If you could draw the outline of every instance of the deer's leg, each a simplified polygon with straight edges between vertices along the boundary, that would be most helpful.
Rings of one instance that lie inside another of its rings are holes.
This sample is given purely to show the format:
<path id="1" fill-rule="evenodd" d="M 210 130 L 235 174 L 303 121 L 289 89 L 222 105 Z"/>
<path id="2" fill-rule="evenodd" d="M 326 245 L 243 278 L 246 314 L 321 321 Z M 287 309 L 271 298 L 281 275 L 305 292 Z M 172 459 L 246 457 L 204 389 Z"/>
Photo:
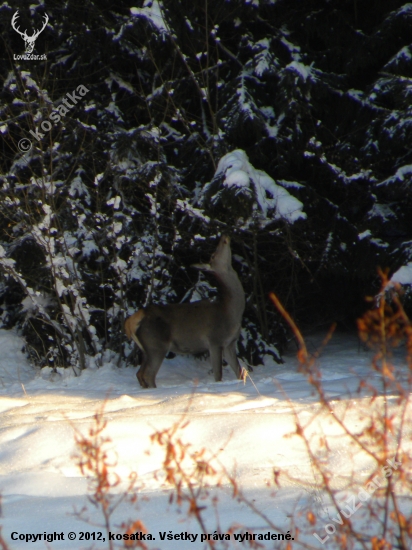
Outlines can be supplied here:
<path id="1" fill-rule="evenodd" d="M 145 379 L 144 375 L 149 361 L 149 357 L 146 352 L 142 350 L 142 355 L 143 357 L 142 362 L 139 369 L 136 374 L 136 377 L 139 383 L 143 389 L 147 389 L 149 386 Z"/>
<path id="2" fill-rule="evenodd" d="M 215 380 L 217 382 L 222 380 L 222 347 L 218 346 L 211 346 L 209 350 L 210 358 L 211 363 Z"/>
<path id="3" fill-rule="evenodd" d="M 148 362 L 148 356 L 146 352 L 142 350 L 140 350 L 142 354 L 142 359 L 139 370 L 136 374 L 137 379 L 141 387 L 145 389 L 149 387 L 144 377 L 145 372 Z"/>
<path id="4" fill-rule="evenodd" d="M 144 388 L 156 388 L 156 384 L 155 382 L 156 376 L 161 366 L 167 351 L 167 347 L 164 347 L 159 345 L 159 347 L 155 349 L 146 350 L 144 360 L 142 366 L 137 374 L 137 377 L 141 386 Z"/>
<path id="5" fill-rule="evenodd" d="M 225 360 L 227 361 L 234 372 L 237 378 L 240 379 L 241 375 L 241 369 L 236 353 L 236 339 L 234 341 L 225 348 L 224 348 L 223 352 Z"/>
<path id="6" fill-rule="evenodd" d="M 140 368 L 136 374 L 136 376 L 141 387 L 145 389 L 149 387 L 148 386 L 144 378 L 144 362 L 140 367 Z"/>
<path id="7" fill-rule="evenodd" d="M 138 339 L 140 347 L 143 353 L 143 360 L 142 365 L 136 376 L 142 388 L 156 388 L 155 378 L 162 364 L 164 358 L 169 348 L 169 337 L 170 327 L 162 318 L 158 316 L 149 309 L 138 330 L 136 335 Z"/>

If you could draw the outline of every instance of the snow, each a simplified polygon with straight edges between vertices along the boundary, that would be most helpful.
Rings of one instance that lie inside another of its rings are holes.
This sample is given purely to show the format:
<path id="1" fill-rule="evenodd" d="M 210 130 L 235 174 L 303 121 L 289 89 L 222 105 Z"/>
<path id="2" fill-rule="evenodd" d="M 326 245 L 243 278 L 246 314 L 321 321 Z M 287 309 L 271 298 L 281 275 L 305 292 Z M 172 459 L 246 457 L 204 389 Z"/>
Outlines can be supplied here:
<path id="1" fill-rule="evenodd" d="M 249 187 L 250 181 L 249 175 L 245 171 L 241 170 L 235 170 L 228 174 L 225 179 L 224 184 L 229 187 L 231 186 L 240 187 Z"/>
<path id="2" fill-rule="evenodd" d="M 53 303 L 53 299 L 51 295 L 47 294 L 42 294 L 38 291 L 32 293 L 31 297 L 27 296 L 21 303 L 23 309 L 21 310 L 31 312 L 35 310 L 40 306 L 42 308 L 47 308 Z"/>
<path id="3" fill-rule="evenodd" d="M 392 275 L 391 280 L 394 283 L 399 283 L 405 285 L 412 285 L 412 264 L 410 261 L 407 265 L 403 266 Z"/>
<path id="4" fill-rule="evenodd" d="M 135 93 L 135 91 L 130 83 L 126 82 L 119 76 L 113 73 L 110 73 L 110 77 L 106 78 L 105 81 L 111 91 L 113 82 L 116 82 L 120 89 L 123 89 L 133 94 Z"/>
<path id="5" fill-rule="evenodd" d="M 156 0 L 145 0 L 142 8 L 133 7 L 129 9 L 133 16 L 141 16 L 151 21 L 152 24 L 161 32 L 168 32 L 165 22 L 163 17 L 161 4 Z"/>
<path id="6" fill-rule="evenodd" d="M 361 233 L 358 234 L 358 238 L 359 240 L 363 240 L 364 239 L 372 236 L 372 234 L 370 230 L 366 230 Z"/>
<path id="7" fill-rule="evenodd" d="M 391 184 L 396 182 L 400 180 L 401 181 L 405 181 L 405 177 L 409 182 L 412 172 L 412 164 L 408 164 L 410 165 L 406 165 L 399 167 L 394 175 L 378 184 L 378 186 L 381 186 Z"/>
<path id="8" fill-rule="evenodd" d="M 309 67 L 298 61 L 294 60 L 293 62 L 289 63 L 286 67 L 286 69 L 290 69 L 289 68 L 293 70 L 301 76 L 304 81 L 306 81 L 310 75 L 311 73 L 311 67 Z"/>
<path id="9" fill-rule="evenodd" d="M 161 466 L 164 455 L 160 447 L 151 443 L 150 436 L 157 430 L 169 428 L 186 412 L 189 423 L 182 433 L 182 439 L 190 443 L 193 450 L 207 449 L 219 455 L 219 462 L 231 472 L 235 469 L 238 484 L 250 500 L 285 533 L 303 525 L 302 511 L 308 503 L 318 508 L 317 532 L 323 537 L 322 525 L 337 515 L 320 492 L 312 464 L 300 439 L 291 436 L 295 431 L 295 417 L 307 422 L 309 433 L 327 435 L 332 452 L 329 458 L 334 473 L 333 486 L 344 489 L 352 474 L 362 485 L 373 467 L 367 454 L 354 454 L 331 415 L 320 415 L 318 402 L 304 375 L 298 372 L 294 353 L 286 353 L 284 365 L 257 366 L 245 383 L 234 379 L 230 369 L 224 368 L 224 382 L 215 384 L 206 360 L 179 357 L 165 361 L 157 377 L 158 389 L 143 390 L 137 385 L 135 368 L 117 368 L 118 357 L 105 356 L 102 368 L 88 368 L 77 378 L 71 369 L 35 369 L 22 352 L 23 340 L 15 331 L 0 330 L 0 488 L 2 495 L 2 534 L 11 549 L 28 548 L 24 540 L 11 540 L 11 533 L 65 533 L 65 540 L 31 542 L 29 548 L 89 548 L 92 542 L 68 541 L 68 533 L 105 531 L 97 525 L 103 520 L 87 498 L 88 480 L 81 474 L 73 459 L 75 452 L 74 430 L 86 434 L 95 412 L 106 399 L 105 416 L 112 455 L 117 457 L 116 473 L 124 480 L 131 471 L 137 471 L 139 484 L 138 505 L 122 504 L 114 511 L 112 532 L 121 532 L 120 524 L 130 518 L 140 519 L 157 540 L 150 547 L 166 549 L 204 548 L 204 544 L 172 540 L 160 541 L 159 532 L 200 533 L 195 521 L 187 518 L 185 504 L 170 503 L 168 487 L 162 474 L 154 476 Z M 377 374 L 370 369 L 371 353 L 360 349 L 356 337 L 336 334 L 319 360 L 325 392 L 338 412 L 345 410 L 345 419 L 359 428 L 373 405 L 365 394 L 356 393 L 360 376 L 368 379 L 369 384 L 377 383 Z M 206 525 L 212 534 L 217 528 L 212 498 L 217 497 L 221 532 L 225 533 L 232 524 L 243 525 L 257 533 L 268 533 L 262 518 L 255 516 L 246 505 L 232 499 L 229 485 L 224 483 L 221 489 L 211 487 L 209 500 L 204 500 Z M 275 498 L 268 484 L 273 478 L 273 468 L 286 468 L 292 478 L 284 478 Z M 407 367 L 397 354 L 396 359 L 398 380 L 406 387 Z M 73 512 L 87 506 L 88 524 Z M 319 336 L 308 340 L 309 349 L 313 351 L 319 346 Z M 309 542 L 315 547 L 323 548 L 311 534 Z M 96 548 L 107 548 L 107 542 L 94 542 Z M 408 448 L 411 438 L 406 434 L 403 447 Z M 388 398 L 388 407 L 394 406 L 397 400 Z M 411 424 L 406 423 L 409 435 Z"/>
<path id="10" fill-rule="evenodd" d="M 266 37 L 256 42 L 253 46 L 253 51 L 256 52 L 254 59 L 254 72 L 257 77 L 262 77 L 265 73 L 272 72 L 279 69 L 279 64 L 270 51 L 270 42 Z"/>
<path id="11" fill-rule="evenodd" d="M 389 68 L 396 65 L 399 61 L 403 60 L 404 61 L 409 61 L 412 59 L 412 55 L 410 46 L 403 46 L 395 56 L 393 56 L 385 66 L 385 69 Z"/>
<path id="12" fill-rule="evenodd" d="M 368 217 L 369 219 L 373 218 L 378 217 L 383 221 L 387 222 L 392 220 L 390 219 L 396 219 L 396 215 L 388 204 L 383 204 L 375 203 L 371 209 L 368 213 Z"/>
<path id="13" fill-rule="evenodd" d="M 397 177 L 401 180 L 403 181 L 405 177 L 412 173 L 412 165 L 404 165 L 398 169 L 395 175 L 395 177 Z"/>
<path id="14" fill-rule="evenodd" d="M 406 3 L 394 13 L 398 14 L 412 14 L 412 3 Z"/>
<path id="15" fill-rule="evenodd" d="M 223 156 L 219 162 L 214 177 L 224 175 L 223 185 L 229 187 L 249 188 L 252 189 L 260 209 L 264 217 L 268 216 L 270 210 L 275 209 L 275 219 L 283 218 L 292 223 L 300 218 L 306 218 L 306 214 L 302 212 L 303 204 L 297 199 L 288 193 L 284 188 L 279 186 L 275 182 L 266 172 L 255 169 L 249 161 L 248 157 L 244 150 L 238 149 Z"/>

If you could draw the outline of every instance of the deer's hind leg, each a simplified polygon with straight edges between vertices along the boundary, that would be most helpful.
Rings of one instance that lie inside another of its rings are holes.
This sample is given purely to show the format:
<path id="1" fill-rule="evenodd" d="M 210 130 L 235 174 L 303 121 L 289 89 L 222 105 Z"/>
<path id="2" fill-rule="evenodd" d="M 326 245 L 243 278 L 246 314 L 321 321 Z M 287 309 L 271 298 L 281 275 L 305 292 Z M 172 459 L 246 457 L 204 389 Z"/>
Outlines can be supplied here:
<path id="1" fill-rule="evenodd" d="M 136 374 L 136 376 L 142 388 L 146 389 L 149 388 L 156 388 L 156 384 L 155 382 L 156 376 L 162 364 L 164 358 L 167 352 L 167 346 L 159 345 L 157 348 L 145 349 L 144 354 L 143 362 L 139 370 Z"/>
<path id="2" fill-rule="evenodd" d="M 149 358 L 146 352 L 142 350 L 142 358 L 143 356 L 142 362 L 138 371 L 136 374 L 137 379 L 141 387 L 145 389 L 149 388 L 149 386 L 146 380 L 145 379 L 145 374 L 146 368 L 148 364 Z"/>
<path id="3" fill-rule="evenodd" d="M 145 366 L 145 361 L 146 357 L 144 357 L 143 362 L 140 367 L 137 373 L 136 372 L 136 376 L 141 387 L 145 389 L 146 389 L 149 387 L 147 383 L 144 378 Z"/>
<path id="4" fill-rule="evenodd" d="M 163 319 L 158 316 L 152 316 L 149 311 L 148 316 L 144 319 L 138 331 L 137 336 L 141 344 L 141 348 L 143 352 L 143 361 L 141 366 L 136 375 L 139 382 L 142 388 L 156 388 L 155 378 L 162 364 L 163 360 L 169 349 L 169 339 L 170 330 L 169 326 Z"/>

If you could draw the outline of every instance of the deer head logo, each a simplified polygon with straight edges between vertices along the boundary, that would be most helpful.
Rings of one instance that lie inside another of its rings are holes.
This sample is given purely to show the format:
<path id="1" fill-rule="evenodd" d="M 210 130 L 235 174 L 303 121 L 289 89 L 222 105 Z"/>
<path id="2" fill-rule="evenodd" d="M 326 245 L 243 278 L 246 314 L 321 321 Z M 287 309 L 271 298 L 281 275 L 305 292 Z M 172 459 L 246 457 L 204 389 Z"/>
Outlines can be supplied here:
<path id="1" fill-rule="evenodd" d="M 47 25 L 49 18 L 47 14 L 45 14 L 44 19 L 43 27 L 37 31 L 33 31 L 32 36 L 28 36 L 26 29 L 23 34 L 19 29 L 19 27 L 16 27 L 16 23 L 18 16 L 18 9 L 12 19 L 11 23 L 14 30 L 21 35 L 25 43 L 25 49 L 26 53 L 32 53 L 34 48 L 35 42 L 38 37 Z"/>

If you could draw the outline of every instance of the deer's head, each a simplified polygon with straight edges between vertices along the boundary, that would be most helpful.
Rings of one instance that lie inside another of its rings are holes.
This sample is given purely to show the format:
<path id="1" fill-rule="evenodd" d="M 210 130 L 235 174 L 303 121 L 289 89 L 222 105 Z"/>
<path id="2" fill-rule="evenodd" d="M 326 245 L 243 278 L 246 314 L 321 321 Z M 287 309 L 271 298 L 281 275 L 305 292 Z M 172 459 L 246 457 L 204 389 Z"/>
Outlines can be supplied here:
<path id="1" fill-rule="evenodd" d="M 218 246 L 216 250 L 212 255 L 209 264 L 193 264 L 192 267 L 205 271 L 208 271 L 217 274 L 217 275 L 222 274 L 232 269 L 231 260 L 230 237 L 226 235 L 223 235 L 220 240 Z"/>

